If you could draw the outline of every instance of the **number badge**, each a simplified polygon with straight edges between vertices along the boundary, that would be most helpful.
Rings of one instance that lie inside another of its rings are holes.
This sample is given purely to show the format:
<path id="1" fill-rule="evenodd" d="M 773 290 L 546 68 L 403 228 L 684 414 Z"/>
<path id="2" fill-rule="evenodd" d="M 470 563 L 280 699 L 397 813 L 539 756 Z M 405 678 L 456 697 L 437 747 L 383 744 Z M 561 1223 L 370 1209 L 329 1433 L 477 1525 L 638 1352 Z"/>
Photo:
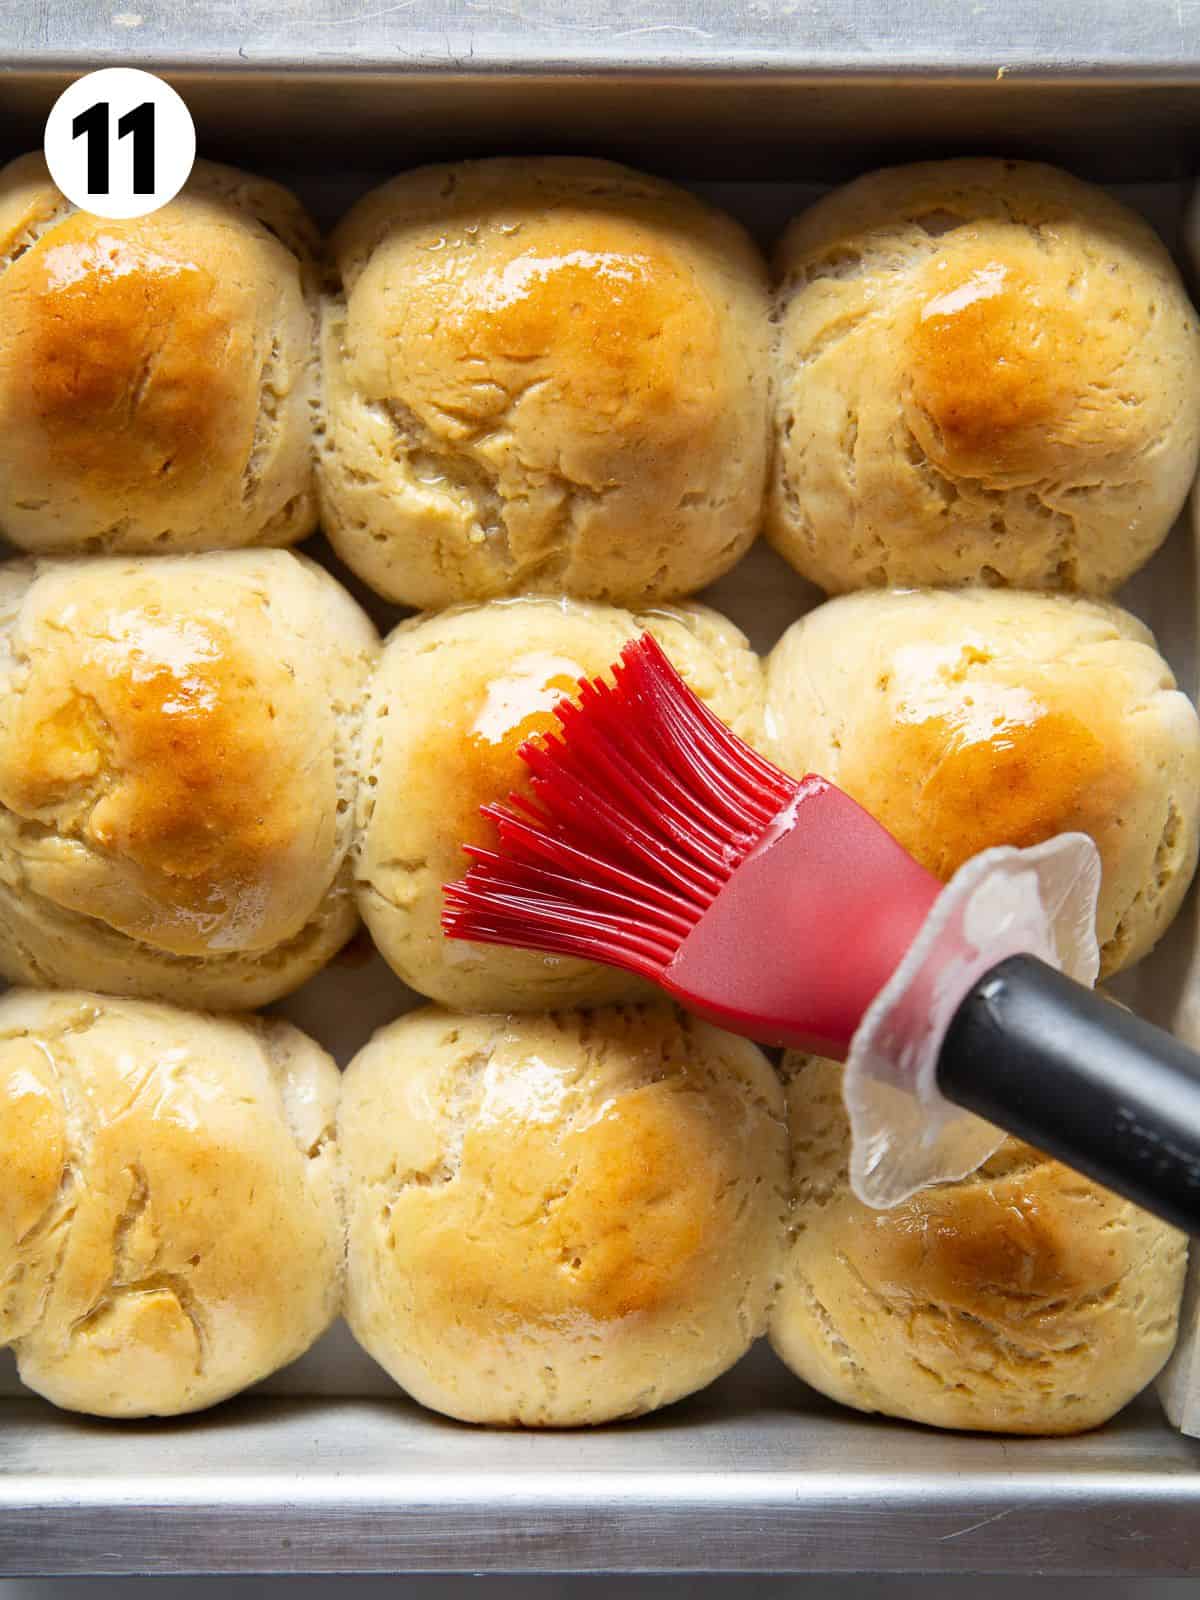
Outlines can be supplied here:
<path id="1" fill-rule="evenodd" d="M 195 159 L 195 129 L 185 102 L 171 86 L 153 74 L 129 68 L 109 68 L 90 73 L 71 84 L 57 100 L 46 122 L 43 151 L 53 180 L 71 202 L 86 211 L 108 218 L 129 218 L 151 213 L 172 199 L 186 181 Z"/>

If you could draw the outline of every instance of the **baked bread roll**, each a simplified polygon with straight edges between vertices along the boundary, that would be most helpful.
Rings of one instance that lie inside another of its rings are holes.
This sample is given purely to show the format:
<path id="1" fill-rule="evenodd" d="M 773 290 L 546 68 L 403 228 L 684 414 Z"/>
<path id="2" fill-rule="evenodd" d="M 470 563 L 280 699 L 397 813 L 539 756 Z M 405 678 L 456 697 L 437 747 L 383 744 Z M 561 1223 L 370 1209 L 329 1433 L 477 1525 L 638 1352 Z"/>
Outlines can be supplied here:
<path id="1" fill-rule="evenodd" d="M 584 677 L 605 673 L 627 641 L 646 629 L 658 639 L 691 686 L 744 737 L 761 738 L 761 670 L 741 633 L 716 613 L 693 603 L 640 615 L 588 603 L 527 598 L 453 610 L 404 622 L 389 638 L 371 688 L 366 717 L 356 862 L 358 902 L 382 955 L 407 984 L 445 1004 L 466 1010 L 523 1010 L 610 1002 L 650 993 L 645 984 L 625 973 L 580 960 L 445 939 L 442 933 L 443 886 L 466 872 L 463 843 L 495 844 L 495 827 L 478 815 L 480 806 L 526 786 L 525 768 L 516 752 L 527 737 L 559 727 L 551 708 Z"/>
<path id="2" fill-rule="evenodd" d="M 420 1403 L 468 1422 L 570 1427 L 643 1414 L 707 1385 L 734 1364 L 763 1327 L 779 1268 L 786 1144 L 782 1091 L 758 1048 L 657 1003 L 650 1007 L 533 1017 L 463 1016 L 428 1007 L 380 1030 L 346 1070 L 340 1120 L 349 1235 L 346 1316 L 359 1343 Z"/>
<path id="3" fill-rule="evenodd" d="M 1143 564 L 1166 536 L 1195 477 L 1200 439 L 1200 324 L 1167 251 L 1147 224 L 1103 192 L 1051 167 L 1010 161 L 966 159 L 899 167 L 871 174 L 831 193 L 792 223 L 778 249 L 776 451 L 767 515 L 769 539 L 799 571 L 831 592 L 869 586 L 974 582 L 1107 593 Z"/>
<path id="4" fill-rule="evenodd" d="M 332 1060 L 299 1031 L 280 1021 L 237 1021 L 79 992 L 52 994 L 15 990 L 0 998 L 0 1326 L 0 1343 L 12 1343 L 23 1382 L 59 1406 L 109 1417 L 171 1415 L 213 1405 L 300 1356 L 331 1323 L 340 1305 L 343 1235 L 337 1188 L 335 1128 L 338 1075 Z"/>
<path id="5" fill-rule="evenodd" d="M 793 1167 L 789 1241 L 783 1280 L 771 1314 L 770 1340 L 783 1360 L 804 1381 L 845 1405 L 943 1427 L 1024 1434 L 1071 1434 L 1106 1422 L 1161 1369 L 1174 1344 L 1186 1259 L 1185 1236 L 1120 1198 L 1012 1138 L 972 1177 L 923 1191 L 889 1212 L 873 1211 L 855 1199 L 848 1186 L 849 1131 L 841 1100 L 841 1069 L 828 1061 L 791 1055 L 784 1059 Z"/>
<path id="6" fill-rule="evenodd" d="M 317 517 L 312 468 L 312 409 L 315 399 L 315 229 L 295 199 L 278 185 L 199 160 L 181 194 L 149 216 L 128 220 L 104 219 L 75 209 L 54 186 L 41 155 L 28 155 L 0 170 L 0 531 L 21 548 L 37 553 L 172 552 L 294 542 L 312 532 Z"/>
<path id="7" fill-rule="evenodd" d="M 380 187 L 353 208 L 332 239 L 343 292 L 325 306 L 323 339 L 324 429 L 317 454 L 323 525 L 342 558 L 381 595 L 422 608 L 535 590 L 626 603 L 696 591 L 731 567 L 754 539 L 760 522 L 768 443 L 768 328 L 765 269 L 743 228 L 682 190 L 604 161 L 513 158 L 421 168 Z"/>
<path id="8" fill-rule="evenodd" d="M 0 974 L 17 983 L 99 989 L 227 1010 L 261 1005 L 298 986 L 340 948 L 356 926 L 349 863 L 361 703 L 378 645 L 371 623 L 337 583 L 311 562 L 286 552 L 244 552 L 172 557 L 20 562 L 0 567 Z"/>
<path id="9" fill-rule="evenodd" d="M 918 860 L 944 880 L 976 852 L 997 844 L 1029 846 L 1067 830 L 1088 833 L 1099 847 L 1103 875 L 1096 923 L 1104 975 L 1143 957 L 1174 918 L 1195 869 L 1200 798 L 1200 724 L 1142 623 L 1110 604 L 1080 598 L 972 589 L 862 593 L 826 603 L 788 630 L 768 661 L 767 747 L 793 775 L 816 771 L 841 786 L 885 825 Z"/>

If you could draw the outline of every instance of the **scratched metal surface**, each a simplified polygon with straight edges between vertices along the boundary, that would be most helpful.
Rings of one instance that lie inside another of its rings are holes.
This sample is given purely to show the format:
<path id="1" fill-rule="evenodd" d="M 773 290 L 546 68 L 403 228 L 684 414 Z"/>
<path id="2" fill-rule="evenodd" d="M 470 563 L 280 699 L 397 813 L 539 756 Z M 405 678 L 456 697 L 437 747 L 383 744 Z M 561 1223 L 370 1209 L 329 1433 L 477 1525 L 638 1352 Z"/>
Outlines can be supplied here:
<path id="1" fill-rule="evenodd" d="M 395 142 L 398 126 L 413 160 L 487 152 L 503 125 L 508 149 L 598 150 L 668 172 L 695 173 L 698 141 L 710 176 L 795 176 L 814 167 L 833 178 L 875 162 L 953 149 L 1057 157 L 1100 176 L 1131 179 L 1189 171 L 1200 142 L 1200 0 L 53 0 L 0 0 L 0 121 L 34 136 L 44 97 L 83 69 L 117 61 L 158 69 L 185 86 L 214 156 L 267 161 L 283 141 L 302 160 L 335 128 L 351 160 Z M 254 88 L 230 118 L 227 87 L 233 74 Z"/>
<path id="2" fill-rule="evenodd" d="M 943 1434 L 850 1416 L 796 1386 L 781 1384 L 765 1358 L 749 1363 L 695 1399 L 633 1425 L 553 1435 L 471 1431 L 395 1401 L 291 1401 L 253 1396 L 183 1424 L 124 1427 L 117 1449 L 112 1428 L 15 1404 L 4 1421 L 0 1492 L 0 1573 L 442 1571 L 1078 1573 L 1175 1576 L 1191 1571 L 1200 1516 L 1200 1444 L 1163 1431 L 1150 1405 L 1137 1406 L 1100 1433 L 1073 1440 L 1009 1441 Z"/>
<path id="3" fill-rule="evenodd" d="M 1046 72 L 1114 69 L 1149 74 L 1175 73 L 1196 55 L 1200 0 L 912 0 L 636 0 L 636 4 L 610 0 L 156 0 L 60 0 L 54 5 L 5 0 L 0 7 L 6 48 L 27 66 L 140 52 L 178 63 L 298 64 L 308 70 L 345 62 L 478 72 L 515 66 L 544 73 L 575 65 L 688 70 L 759 66 L 809 74 L 840 69 L 994 70 L 997 63 Z"/>

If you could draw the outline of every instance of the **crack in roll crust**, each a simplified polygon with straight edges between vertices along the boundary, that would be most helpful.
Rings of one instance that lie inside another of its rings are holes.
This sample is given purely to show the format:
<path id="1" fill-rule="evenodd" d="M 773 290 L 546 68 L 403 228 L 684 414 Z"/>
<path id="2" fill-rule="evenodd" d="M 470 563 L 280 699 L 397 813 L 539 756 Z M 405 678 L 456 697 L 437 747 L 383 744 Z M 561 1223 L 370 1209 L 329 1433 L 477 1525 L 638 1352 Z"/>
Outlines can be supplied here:
<path id="1" fill-rule="evenodd" d="M 344 1247 L 336 1171 L 335 1117 L 339 1080 L 334 1062 L 294 1028 L 280 1022 L 241 1022 L 84 993 L 42 994 L 17 989 L 0 999 L 0 1165 L 7 1176 L 0 1206 L 0 1343 L 12 1344 L 23 1382 L 61 1407 L 112 1417 L 173 1415 L 214 1404 L 294 1360 L 328 1327 L 339 1309 Z"/>
<path id="2" fill-rule="evenodd" d="M 785 1172 L 781 1088 L 756 1047 L 657 1005 L 532 1017 L 463 1016 L 427 1007 L 380 1031 L 347 1070 L 340 1118 L 349 1229 L 347 1317 L 358 1341 L 420 1402 L 466 1421 L 565 1427 L 639 1414 L 704 1386 L 733 1364 L 763 1327 L 778 1268 Z"/>
<path id="3" fill-rule="evenodd" d="M 241 552 L 189 557 L 11 564 L 0 571 L 0 899 L 9 912 L 0 939 L 0 971 L 18 981 L 100 987 L 235 1008 L 271 999 L 303 980 L 350 935 L 355 921 L 347 867 L 357 775 L 356 750 L 361 704 L 377 645 L 370 623 L 331 578 L 306 560 L 286 554 Z"/>
<path id="4" fill-rule="evenodd" d="M 832 593 L 864 586 L 973 582 L 1106 593 L 1144 563 L 1165 537 L 1193 480 L 1200 448 L 1200 324 L 1166 250 L 1147 224 L 1103 193 L 1053 168 L 1024 163 L 969 159 L 885 169 L 835 191 L 792 223 L 777 253 L 776 456 L 767 509 L 767 536 L 796 568 Z"/>
<path id="5" fill-rule="evenodd" d="M 76 210 L 54 188 L 40 156 L 27 156 L 0 171 L 0 530 L 18 546 L 34 552 L 173 551 L 293 542 L 312 532 L 316 518 L 310 431 L 316 374 L 314 229 L 294 198 L 276 185 L 200 161 L 180 195 L 149 217 L 125 221 L 98 218 Z"/>
<path id="6" fill-rule="evenodd" d="M 944 880 L 978 851 L 1000 843 L 1027 847 L 1066 830 L 1087 832 L 1099 848 L 1103 872 L 1097 919 L 1103 973 L 1110 974 L 1143 957 L 1171 923 L 1194 873 L 1200 829 L 1200 724 L 1142 623 L 1111 604 L 1079 598 L 971 589 L 959 591 L 875 591 L 829 601 L 788 630 L 768 662 L 766 716 L 770 752 L 790 773 L 818 772 L 841 786 L 880 820 L 919 861 Z"/>
<path id="7" fill-rule="evenodd" d="M 551 708 L 583 676 L 604 673 L 627 641 L 646 628 L 655 635 L 694 690 L 745 738 L 761 739 L 761 669 L 741 633 L 717 613 L 691 603 L 636 614 L 578 601 L 523 598 L 410 619 L 389 638 L 371 687 L 365 718 L 355 871 L 360 909 L 381 953 L 407 984 L 443 1003 L 471 1010 L 518 1009 L 613 1002 L 647 994 L 646 986 L 626 974 L 583 961 L 446 940 L 441 933 L 442 887 L 466 870 L 462 844 L 494 842 L 478 807 L 524 785 L 524 768 L 516 752 L 523 740 L 556 725 Z"/>
<path id="8" fill-rule="evenodd" d="M 768 1332 L 775 1350 L 800 1378 L 845 1405 L 943 1427 L 1026 1434 L 1068 1434 L 1100 1425 L 1156 1376 L 1174 1345 L 1187 1251 L 1184 1235 L 1013 1138 L 970 1178 L 923 1191 L 890 1212 L 873 1212 L 852 1197 L 848 1179 L 849 1130 L 841 1100 L 841 1068 L 817 1058 L 790 1055 L 784 1059 L 793 1169 L 786 1261 Z"/>
<path id="9" fill-rule="evenodd" d="M 733 565 L 758 531 L 767 455 L 766 277 L 743 229 L 682 191 L 601 161 L 498 160 L 419 169 L 369 194 L 344 220 L 332 240 L 341 286 L 326 302 L 323 321 L 324 423 L 317 456 L 324 525 L 343 559 L 385 597 L 424 607 L 531 591 L 567 593 L 615 602 L 665 597 L 700 588 Z"/>

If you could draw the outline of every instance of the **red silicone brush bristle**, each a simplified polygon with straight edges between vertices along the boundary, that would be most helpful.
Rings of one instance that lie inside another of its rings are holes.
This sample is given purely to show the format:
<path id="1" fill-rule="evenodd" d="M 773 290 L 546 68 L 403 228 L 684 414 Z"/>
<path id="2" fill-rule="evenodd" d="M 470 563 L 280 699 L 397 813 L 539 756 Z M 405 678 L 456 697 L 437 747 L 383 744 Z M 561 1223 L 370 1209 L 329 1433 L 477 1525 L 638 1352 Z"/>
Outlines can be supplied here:
<path id="1" fill-rule="evenodd" d="M 650 634 L 626 645 L 609 681 L 581 679 L 578 704 L 566 699 L 554 708 L 562 730 L 525 743 L 519 752 L 530 771 L 534 799 L 511 794 L 507 803 L 482 808 L 499 829 L 499 850 L 465 847 L 473 862 L 464 879 L 447 887 L 443 928 L 452 937 L 587 958 L 657 978 L 730 876 L 801 787 L 733 734 L 687 687 Z"/>

